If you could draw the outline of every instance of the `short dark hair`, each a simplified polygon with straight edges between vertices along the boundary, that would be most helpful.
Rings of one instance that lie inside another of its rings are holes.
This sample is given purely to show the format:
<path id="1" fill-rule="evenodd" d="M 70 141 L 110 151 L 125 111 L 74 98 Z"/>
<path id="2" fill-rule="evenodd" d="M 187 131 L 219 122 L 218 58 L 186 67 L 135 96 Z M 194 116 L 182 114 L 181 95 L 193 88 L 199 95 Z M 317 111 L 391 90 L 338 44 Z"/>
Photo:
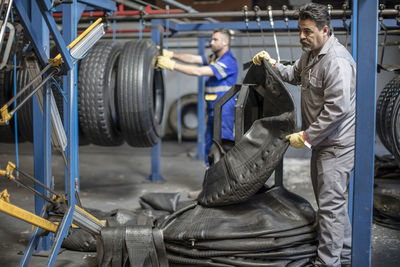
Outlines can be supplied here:
<path id="1" fill-rule="evenodd" d="M 215 30 L 214 28 L 213 34 L 218 32 L 219 33 L 223 34 L 224 35 L 228 38 L 229 42 L 231 39 L 231 33 L 229 29 L 223 28 L 216 28 Z"/>
<path id="2" fill-rule="evenodd" d="M 331 26 L 330 22 L 331 20 L 330 15 L 328 9 L 328 7 L 324 5 L 314 3 L 310 3 L 303 6 L 299 9 L 299 19 L 302 20 L 309 19 L 313 20 L 316 24 L 317 28 L 320 30 L 326 25 L 328 26 L 329 30 L 329 34 L 331 34 Z"/>

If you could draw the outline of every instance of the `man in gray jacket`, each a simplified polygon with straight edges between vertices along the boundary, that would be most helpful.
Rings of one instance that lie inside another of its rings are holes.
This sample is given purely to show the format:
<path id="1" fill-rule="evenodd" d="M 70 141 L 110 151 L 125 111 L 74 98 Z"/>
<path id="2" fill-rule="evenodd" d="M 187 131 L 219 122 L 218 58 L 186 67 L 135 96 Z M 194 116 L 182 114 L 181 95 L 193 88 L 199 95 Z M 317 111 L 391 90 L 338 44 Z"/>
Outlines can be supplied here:
<path id="1" fill-rule="evenodd" d="M 352 57 L 343 45 L 333 36 L 330 25 L 330 18 L 327 7 L 322 5 L 312 3 L 300 8 L 298 26 L 301 46 L 304 51 L 300 58 L 291 66 L 286 66 L 271 58 L 267 52 L 263 51 L 257 54 L 253 59 L 254 64 L 261 64 L 263 58 L 275 67 L 283 80 L 290 83 L 301 85 L 301 99 L 302 131 L 287 136 L 291 146 L 298 148 L 308 147 L 312 150 L 311 165 L 311 178 L 314 192 L 318 207 L 318 246 L 317 257 L 313 263 L 316 266 L 349 266 L 351 262 L 351 227 L 348 216 L 345 195 L 349 179 L 349 175 L 354 166 L 355 120 L 356 65 Z"/>

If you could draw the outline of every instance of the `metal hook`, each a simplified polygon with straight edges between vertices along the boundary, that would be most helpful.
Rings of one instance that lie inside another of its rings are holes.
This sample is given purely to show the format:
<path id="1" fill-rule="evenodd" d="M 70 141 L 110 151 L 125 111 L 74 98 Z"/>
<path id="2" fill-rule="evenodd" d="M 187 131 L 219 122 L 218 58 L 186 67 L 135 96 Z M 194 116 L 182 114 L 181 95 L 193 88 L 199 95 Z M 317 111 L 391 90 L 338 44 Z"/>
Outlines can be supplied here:
<path id="1" fill-rule="evenodd" d="M 256 18 L 256 21 L 261 33 L 262 39 L 262 43 L 264 49 L 265 47 L 265 43 L 263 29 L 261 23 L 261 19 L 259 14 L 260 8 L 258 5 L 255 5 L 253 9 L 254 9 L 255 14 Z"/>

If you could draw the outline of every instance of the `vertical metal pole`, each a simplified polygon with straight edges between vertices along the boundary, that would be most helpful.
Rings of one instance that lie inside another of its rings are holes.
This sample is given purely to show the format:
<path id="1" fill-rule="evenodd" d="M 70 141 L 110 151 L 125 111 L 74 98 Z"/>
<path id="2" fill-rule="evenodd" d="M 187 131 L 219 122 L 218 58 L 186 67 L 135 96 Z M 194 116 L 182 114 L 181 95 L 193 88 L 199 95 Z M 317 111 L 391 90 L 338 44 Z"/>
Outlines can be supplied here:
<path id="1" fill-rule="evenodd" d="M 200 76 L 199 78 L 198 76 L 198 103 L 197 107 L 198 121 L 198 125 L 197 148 L 197 153 L 196 158 L 201 159 L 203 160 L 205 156 L 205 128 L 204 130 L 205 122 L 205 116 L 204 112 L 205 108 L 204 93 L 204 77 Z M 200 55 L 204 55 L 206 38 L 198 38 L 198 54 Z"/>
<path id="2" fill-rule="evenodd" d="M 352 13 L 351 32 L 351 52 L 354 59 L 357 63 L 357 27 L 358 11 L 357 9 L 358 1 L 356 0 L 353 1 L 352 9 Z M 350 177 L 349 181 L 348 194 L 348 212 L 351 224 L 353 220 L 352 216 L 353 212 L 354 192 L 354 171 L 352 171 Z"/>
<path id="3" fill-rule="evenodd" d="M 151 157 L 152 155 L 151 164 L 151 174 L 147 179 L 151 181 L 156 182 L 165 181 L 161 174 L 161 142 L 162 144 L 161 138 L 158 143 L 154 146 L 151 149 Z M 160 30 L 158 29 L 152 29 L 152 39 L 155 44 L 159 45 L 161 41 L 160 38 Z"/>
<path id="4" fill-rule="evenodd" d="M 57 235 L 56 236 L 54 244 L 53 242 L 52 252 L 49 257 L 48 260 L 46 267 L 47 266 L 49 267 L 54 265 L 56 258 L 57 255 L 62 243 L 63 239 L 67 236 L 69 227 L 72 223 L 74 208 L 75 210 L 75 205 L 71 205 L 65 214 L 62 221 L 61 222 L 57 231 Z"/>
<path id="5" fill-rule="evenodd" d="M 353 222 L 353 226 L 352 262 L 351 266 L 371 266 L 372 205 L 373 201 L 374 157 L 375 130 L 376 88 L 377 45 L 378 21 L 378 0 L 358 0 L 357 9 L 357 55 L 362 55 L 357 57 L 357 73 L 356 128 L 355 165 L 354 190 L 354 199 Z"/>
<path id="6" fill-rule="evenodd" d="M 39 104 L 35 96 L 32 98 L 33 104 L 33 124 L 34 146 L 34 176 L 41 182 L 47 186 L 50 186 L 51 182 L 51 130 L 50 97 L 49 90 L 51 90 L 49 84 L 45 84 L 43 92 L 43 115 L 40 109 Z M 48 59 L 49 56 L 49 30 L 42 16 L 36 1 L 31 1 L 31 23 L 36 27 L 32 27 L 35 36 L 43 48 Z M 51 235 L 41 237 L 37 247 L 35 251 L 50 250 L 52 240 Z M 37 196 L 35 196 L 35 214 L 40 215 L 43 209 L 45 203 L 44 200 Z M 37 191 L 47 195 L 47 192 L 42 187 L 35 184 L 34 187 Z"/>
<path id="7" fill-rule="evenodd" d="M 77 96 L 77 90 L 76 81 L 77 79 L 75 63 L 74 67 L 66 73 L 68 74 L 63 77 L 63 89 L 66 95 L 67 103 L 63 106 L 64 114 L 64 125 L 67 136 L 68 143 L 66 149 L 67 165 L 65 168 L 65 188 L 67 197 L 70 204 L 72 206 L 76 204 L 75 192 L 79 189 L 78 168 L 78 131 Z M 63 5 L 63 17 L 62 21 L 63 29 L 63 37 L 66 43 L 71 43 L 76 38 L 77 34 L 76 0 L 74 0 L 71 4 Z"/>

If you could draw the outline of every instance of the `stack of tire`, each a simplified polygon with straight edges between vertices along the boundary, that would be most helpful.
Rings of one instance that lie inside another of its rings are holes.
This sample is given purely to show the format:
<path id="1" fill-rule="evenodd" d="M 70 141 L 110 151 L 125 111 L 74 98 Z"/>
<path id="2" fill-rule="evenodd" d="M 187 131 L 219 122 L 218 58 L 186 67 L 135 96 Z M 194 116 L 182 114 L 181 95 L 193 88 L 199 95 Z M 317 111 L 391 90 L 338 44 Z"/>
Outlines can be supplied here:
<path id="1" fill-rule="evenodd" d="M 103 146 L 118 146 L 126 142 L 131 146 L 142 147 L 152 147 L 159 141 L 161 134 L 161 126 L 164 108 L 164 84 L 162 71 L 154 66 L 158 52 L 156 45 L 148 40 L 133 40 L 124 43 L 113 41 L 101 41 L 95 44 L 87 55 L 79 64 L 78 92 L 79 144 L 93 144 Z M 29 100 L 18 112 L 18 123 L 19 141 L 33 141 L 33 135 L 32 100 Z M 4 105 L 12 96 L 12 86 L 11 72 L 2 71 L 0 75 L 0 106 Z M 17 73 L 17 90 L 20 90 L 33 79 L 25 65 Z M 9 126 L 0 126 L 0 142 L 14 142 L 14 127 L 12 122 Z M 62 118 L 62 107 L 63 97 L 55 87 L 53 91 Z M 20 96 L 23 98 L 28 95 L 33 88 Z"/>
<path id="2" fill-rule="evenodd" d="M 90 143 L 103 146 L 117 146 L 126 141 L 129 145 L 139 147 L 150 147 L 157 143 L 161 134 L 161 125 L 164 107 L 164 85 L 162 71 L 154 67 L 158 51 L 154 43 L 148 40 L 133 40 L 125 43 L 110 41 L 105 41 L 97 43 L 81 63 L 79 73 L 78 105 L 79 123 L 83 134 Z"/>
<path id="3" fill-rule="evenodd" d="M 398 75 L 389 82 L 383 89 L 380 94 L 377 102 L 376 121 L 376 129 L 379 137 L 383 145 L 394 155 L 400 165 L 400 75 Z"/>

